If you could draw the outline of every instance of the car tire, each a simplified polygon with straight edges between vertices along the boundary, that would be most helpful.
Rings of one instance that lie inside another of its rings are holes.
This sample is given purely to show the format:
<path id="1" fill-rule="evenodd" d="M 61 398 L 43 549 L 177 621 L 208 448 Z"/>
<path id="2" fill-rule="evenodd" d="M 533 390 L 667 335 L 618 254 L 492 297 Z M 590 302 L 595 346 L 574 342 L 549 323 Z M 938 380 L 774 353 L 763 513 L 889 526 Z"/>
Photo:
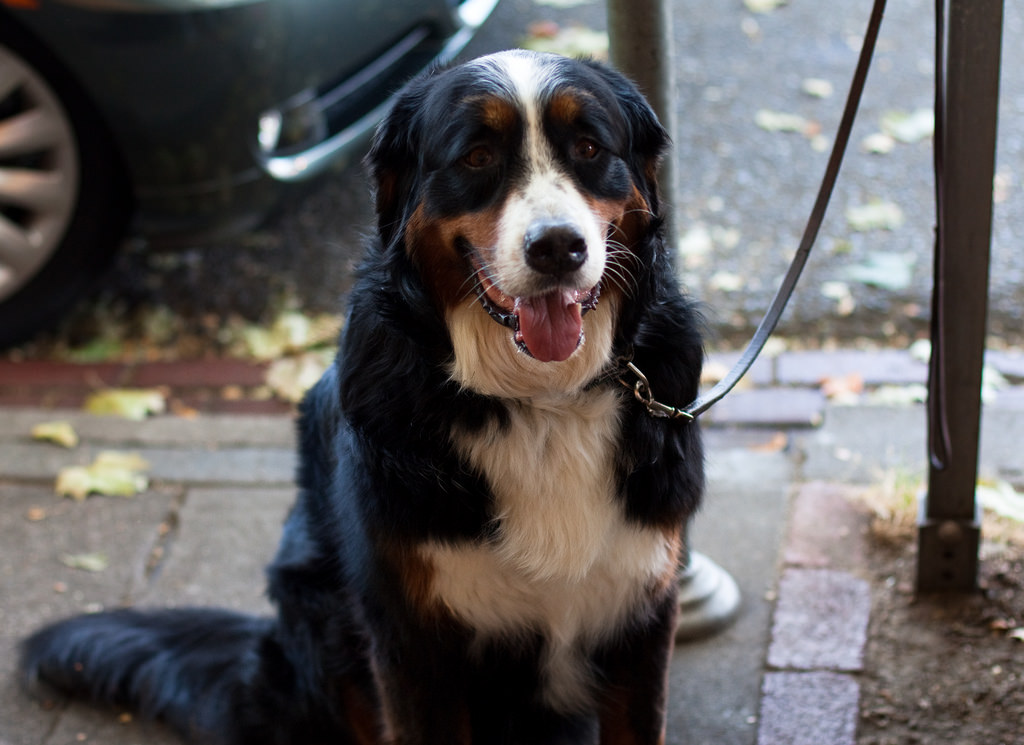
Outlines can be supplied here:
<path id="1" fill-rule="evenodd" d="M 124 233 L 131 207 L 127 182 L 113 143 L 93 106 L 69 73 L 50 53 L 0 17 L 0 349 L 23 341 L 53 323 L 90 289 L 108 265 Z"/>

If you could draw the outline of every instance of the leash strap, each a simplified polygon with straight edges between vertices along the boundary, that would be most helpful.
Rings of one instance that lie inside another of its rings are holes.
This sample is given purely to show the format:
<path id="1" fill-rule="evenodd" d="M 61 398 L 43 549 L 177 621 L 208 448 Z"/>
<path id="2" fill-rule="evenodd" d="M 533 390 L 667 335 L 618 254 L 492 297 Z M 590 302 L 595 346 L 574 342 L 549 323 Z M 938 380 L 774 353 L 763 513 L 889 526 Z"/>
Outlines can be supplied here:
<path id="1" fill-rule="evenodd" d="M 946 257 L 944 196 L 945 170 L 944 156 L 945 152 L 945 0 L 935 0 L 935 70 L 933 158 L 936 219 L 933 270 L 934 274 L 931 313 L 931 334 L 932 352 L 929 363 L 928 394 L 928 447 L 931 466 L 937 470 L 943 470 L 950 459 L 951 441 L 946 408 L 945 350 L 945 317 L 943 297 L 946 290 L 943 267 Z"/>
<path id="2" fill-rule="evenodd" d="M 738 361 L 723 379 L 706 394 L 699 397 L 683 410 L 654 402 L 659 407 L 670 412 L 651 415 L 674 418 L 693 419 L 706 411 L 730 391 L 750 368 L 776 327 L 806 263 L 824 218 L 838 175 L 853 125 L 874 51 L 886 4 L 885 0 L 875 0 L 869 20 L 864 40 L 835 140 L 818 194 L 796 254 L 765 316 Z M 653 402 L 653 394 L 645 380 L 639 377 L 635 387 L 638 396 L 643 402 L 649 396 Z M 640 394 L 641 379 L 646 394 Z"/>

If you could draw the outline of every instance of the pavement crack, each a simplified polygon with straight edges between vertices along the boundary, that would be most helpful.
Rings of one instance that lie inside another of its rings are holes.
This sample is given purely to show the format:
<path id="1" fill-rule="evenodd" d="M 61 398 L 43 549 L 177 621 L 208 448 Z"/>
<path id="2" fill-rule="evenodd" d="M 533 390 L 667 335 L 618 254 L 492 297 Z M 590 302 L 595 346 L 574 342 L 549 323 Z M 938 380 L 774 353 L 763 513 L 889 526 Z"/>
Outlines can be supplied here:
<path id="1" fill-rule="evenodd" d="M 157 527 L 156 534 L 146 556 L 141 579 L 142 588 L 138 595 L 144 595 L 153 587 L 170 557 L 172 547 L 179 533 L 181 520 L 180 515 L 187 501 L 187 490 L 181 489 L 174 497 L 167 512 Z"/>

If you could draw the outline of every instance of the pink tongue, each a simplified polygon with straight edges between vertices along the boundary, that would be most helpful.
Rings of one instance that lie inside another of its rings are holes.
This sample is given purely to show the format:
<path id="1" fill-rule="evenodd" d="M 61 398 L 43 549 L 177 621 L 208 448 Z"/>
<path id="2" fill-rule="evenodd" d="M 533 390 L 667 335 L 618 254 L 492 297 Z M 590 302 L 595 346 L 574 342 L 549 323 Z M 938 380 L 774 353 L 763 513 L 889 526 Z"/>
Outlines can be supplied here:
<path id="1" fill-rule="evenodd" d="M 567 359 L 576 349 L 579 344 L 582 328 L 581 307 L 577 300 L 577 292 L 570 290 L 559 290 L 542 296 L 516 299 L 516 310 L 519 320 L 519 331 L 523 341 L 532 356 L 541 362 L 560 361 Z"/>

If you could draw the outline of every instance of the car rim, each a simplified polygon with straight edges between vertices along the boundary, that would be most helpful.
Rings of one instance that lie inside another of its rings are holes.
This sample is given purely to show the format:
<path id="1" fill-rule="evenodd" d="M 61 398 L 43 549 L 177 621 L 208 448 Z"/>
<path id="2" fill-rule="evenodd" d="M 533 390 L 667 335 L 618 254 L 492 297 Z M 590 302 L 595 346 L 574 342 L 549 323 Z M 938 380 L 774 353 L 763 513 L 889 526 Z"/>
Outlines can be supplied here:
<path id="1" fill-rule="evenodd" d="M 0 301 L 5 300 L 35 276 L 57 249 L 66 233 L 78 195 L 78 161 L 74 135 L 64 108 L 43 78 L 6 47 L 0 44 Z"/>

